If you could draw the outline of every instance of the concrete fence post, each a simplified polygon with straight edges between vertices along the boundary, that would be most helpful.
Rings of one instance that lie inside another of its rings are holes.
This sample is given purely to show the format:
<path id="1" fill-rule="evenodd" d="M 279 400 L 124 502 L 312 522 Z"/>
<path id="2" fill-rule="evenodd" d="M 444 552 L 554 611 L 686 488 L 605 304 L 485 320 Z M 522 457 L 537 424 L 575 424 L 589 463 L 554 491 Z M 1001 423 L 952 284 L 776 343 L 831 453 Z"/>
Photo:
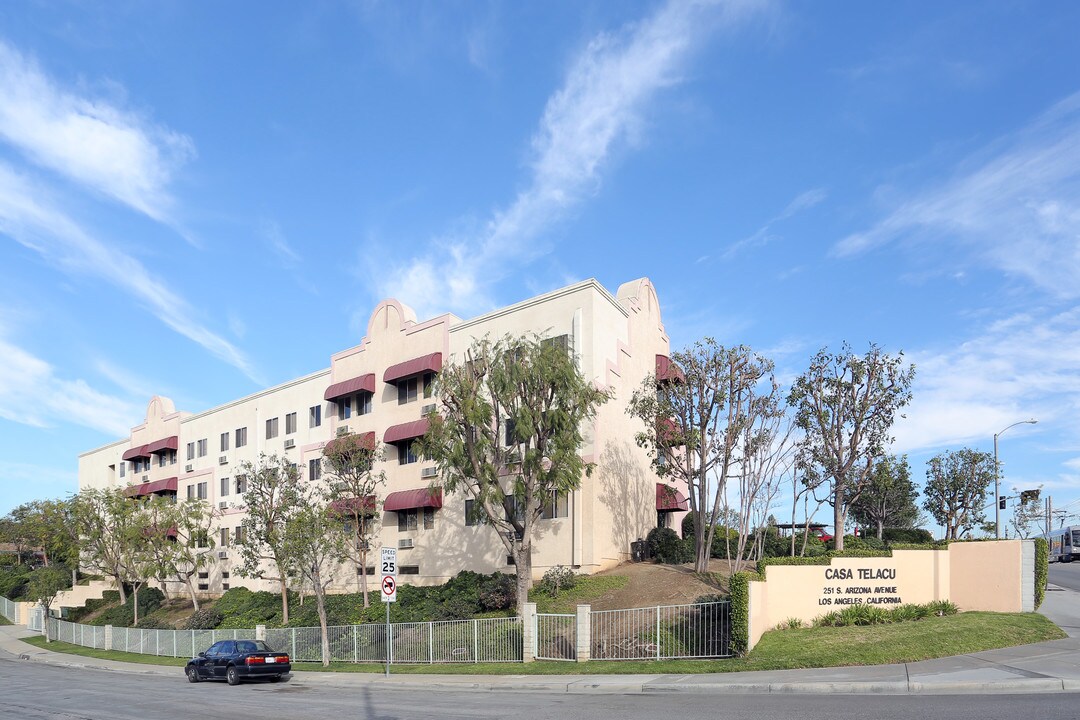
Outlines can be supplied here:
<path id="1" fill-rule="evenodd" d="M 576 662 L 588 662 L 591 658 L 591 605 L 587 604 L 579 604 L 577 607 L 576 626 Z"/>
<path id="2" fill-rule="evenodd" d="M 114 629 L 112 625 L 106 625 L 104 629 L 104 649 L 109 650 L 113 650 L 113 631 Z"/>
<path id="3" fill-rule="evenodd" d="M 522 620 L 522 639 L 523 643 L 522 656 L 523 662 L 528 663 L 535 660 L 536 648 L 536 636 L 537 612 L 535 603 L 530 602 L 525 604 Z"/>
<path id="4" fill-rule="evenodd" d="M 1036 571 L 1035 562 L 1035 545 L 1034 540 L 1025 539 L 1022 543 L 1021 550 L 1021 565 L 1020 569 L 1021 579 L 1021 612 L 1035 612 L 1035 575 Z"/>
<path id="5" fill-rule="evenodd" d="M 255 639 L 257 640 L 266 641 L 266 626 L 263 624 L 257 624 L 255 628 Z"/>

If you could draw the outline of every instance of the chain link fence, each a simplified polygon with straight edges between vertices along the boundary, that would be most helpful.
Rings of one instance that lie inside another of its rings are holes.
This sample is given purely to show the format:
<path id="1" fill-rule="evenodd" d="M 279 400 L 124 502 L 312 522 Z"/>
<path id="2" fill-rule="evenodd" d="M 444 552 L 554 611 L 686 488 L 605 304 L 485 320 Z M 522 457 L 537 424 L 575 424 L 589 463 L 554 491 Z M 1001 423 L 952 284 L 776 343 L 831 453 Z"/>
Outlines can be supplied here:
<path id="1" fill-rule="evenodd" d="M 19 604 L 15 602 L 11 601 L 0 595 L 0 614 L 13 624 L 20 624 L 19 609 Z"/>

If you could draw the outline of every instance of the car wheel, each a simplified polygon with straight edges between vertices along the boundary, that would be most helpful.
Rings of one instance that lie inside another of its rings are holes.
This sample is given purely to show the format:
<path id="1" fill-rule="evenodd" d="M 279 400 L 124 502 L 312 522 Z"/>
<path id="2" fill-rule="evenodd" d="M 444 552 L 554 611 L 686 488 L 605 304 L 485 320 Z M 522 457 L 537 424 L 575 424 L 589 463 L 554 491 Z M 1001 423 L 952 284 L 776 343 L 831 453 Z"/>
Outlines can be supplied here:
<path id="1" fill-rule="evenodd" d="M 187 678 L 190 683 L 198 683 L 200 680 L 196 666 L 191 665 L 186 668 L 186 672 Z"/>
<path id="2" fill-rule="evenodd" d="M 276 683 L 281 681 L 282 677 L 283 676 L 279 675 L 277 676 L 273 676 L 269 679 L 271 683 Z"/>
<path id="3" fill-rule="evenodd" d="M 237 670 L 235 666 L 228 666 L 226 673 L 226 679 L 229 685 L 235 686 L 240 684 L 240 677 Z"/>

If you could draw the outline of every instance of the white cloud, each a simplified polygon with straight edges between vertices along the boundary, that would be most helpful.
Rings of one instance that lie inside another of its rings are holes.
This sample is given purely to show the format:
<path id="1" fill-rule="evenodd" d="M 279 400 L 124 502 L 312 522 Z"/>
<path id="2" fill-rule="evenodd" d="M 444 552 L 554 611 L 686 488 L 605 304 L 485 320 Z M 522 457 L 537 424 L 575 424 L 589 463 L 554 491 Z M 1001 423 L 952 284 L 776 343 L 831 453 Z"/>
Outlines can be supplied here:
<path id="1" fill-rule="evenodd" d="M 397 269 L 379 291 L 410 303 L 422 318 L 440 307 L 473 312 L 489 304 L 480 288 L 504 276 L 515 266 L 526 263 L 545 251 L 536 238 L 599 189 L 604 166 L 618 143 L 631 141 L 641 133 L 641 115 L 656 93 L 679 82 L 681 70 L 696 43 L 714 26 L 729 28 L 763 8 L 764 2 L 669 2 L 651 17 L 615 32 L 597 35 L 571 64 L 563 86 L 550 97 L 532 142 L 531 174 L 526 186 L 509 206 L 495 211 L 480 234 L 437 240 L 434 248 Z"/>
<path id="2" fill-rule="evenodd" d="M 78 491 L 77 476 L 75 472 L 52 467 L 0 460 L 0 480 L 5 498 L 10 504 L 9 508 L 0 507 L 0 513 L 5 513 L 24 502 L 49 498 L 59 498 Z"/>
<path id="3" fill-rule="evenodd" d="M 37 64 L 0 40 L 0 137 L 15 146 L 34 162 L 115 199 L 158 221 L 168 222 L 173 201 L 167 189 L 173 170 L 195 153 L 193 143 L 187 136 L 150 123 L 136 114 L 119 108 L 103 100 L 79 96 L 61 88 L 41 71 Z"/>
<path id="4" fill-rule="evenodd" d="M 66 379 L 58 377 L 52 365 L 0 337 L 0 357 L 4 357 L 4 372 L 0 374 L 0 416 L 13 422 L 38 427 L 47 427 L 60 422 L 77 424 L 117 436 L 126 436 L 142 414 L 138 407 L 120 398 L 97 391 L 81 379 Z"/>
<path id="5" fill-rule="evenodd" d="M 0 232 L 40 254 L 66 272 L 83 273 L 99 277 L 128 293 L 141 302 L 168 327 L 200 345 L 219 358 L 239 369 L 255 382 L 259 381 L 251 364 L 239 349 L 198 322 L 188 303 L 160 281 L 137 260 L 100 242 L 50 203 L 43 188 L 33 186 L 7 166 L 0 162 Z"/>
<path id="6" fill-rule="evenodd" d="M 301 258 L 288 242 L 280 226 L 276 221 L 264 220 L 259 225 L 260 232 L 269 244 L 272 251 L 277 255 L 283 266 L 287 269 L 295 268 L 301 262 Z"/>
<path id="7" fill-rule="evenodd" d="M 1080 412 L 1080 308 L 1045 317 L 1033 313 L 1019 314 L 992 324 L 984 333 L 953 348 L 917 353 L 911 356 L 917 371 L 912 403 L 896 426 L 897 450 L 903 452 L 976 442 L 985 443 L 1009 424 L 1032 417 L 1040 421 L 1038 426 L 1018 426 L 1009 435 L 1030 432 L 1046 433 L 1051 428 L 1073 434 L 1073 441 L 1080 440 L 1080 433 L 1073 420 Z"/>
<path id="8" fill-rule="evenodd" d="M 827 192 L 822 188 L 816 188 L 801 193 L 788 204 L 782 212 L 768 221 L 753 234 L 729 245 L 720 255 L 721 260 L 730 260 L 743 250 L 753 247 L 764 245 L 780 237 L 772 232 L 772 226 L 788 219 L 794 215 L 817 205 L 827 198 Z"/>
<path id="9" fill-rule="evenodd" d="M 892 242 L 957 242 L 970 248 L 983 261 L 1067 299 L 1080 296 L 1080 177 L 1080 92 L 1056 104 L 1027 128 L 984 149 L 975 157 L 968 160 L 949 183 L 915 194 L 870 229 L 846 237 L 833 248 L 834 255 L 847 256 Z"/>

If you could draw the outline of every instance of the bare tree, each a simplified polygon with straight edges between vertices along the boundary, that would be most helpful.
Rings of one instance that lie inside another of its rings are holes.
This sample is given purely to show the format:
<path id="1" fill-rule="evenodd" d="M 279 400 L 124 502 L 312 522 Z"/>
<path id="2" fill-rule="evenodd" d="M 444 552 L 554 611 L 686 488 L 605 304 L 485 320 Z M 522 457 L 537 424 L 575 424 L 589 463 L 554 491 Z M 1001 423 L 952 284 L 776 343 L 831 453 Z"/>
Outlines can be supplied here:
<path id="1" fill-rule="evenodd" d="M 786 477 L 794 472 L 795 450 L 792 419 L 784 413 L 781 407 L 778 387 L 774 384 L 772 394 L 760 396 L 761 406 L 744 429 L 741 442 L 742 452 L 741 474 L 739 475 L 738 544 L 733 572 L 741 571 L 744 561 L 751 559 L 747 554 L 747 541 L 753 528 L 764 527 L 776 497 Z"/>
<path id="2" fill-rule="evenodd" d="M 834 514 L 835 548 L 842 551 L 845 526 L 850 502 L 857 500 L 869 482 L 874 463 L 893 439 L 889 433 L 899 412 L 911 399 L 910 386 L 914 376 L 914 367 L 904 365 L 902 352 L 894 358 L 872 344 L 865 355 L 855 355 L 846 343 L 838 354 L 823 348 L 812 358 L 809 369 L 795 380 L 788 402 L 796 409 L 796 422 L 803 435 L 800 461 L 802 469 L 820 468 L 822 480 L 828 483 Z"/>

